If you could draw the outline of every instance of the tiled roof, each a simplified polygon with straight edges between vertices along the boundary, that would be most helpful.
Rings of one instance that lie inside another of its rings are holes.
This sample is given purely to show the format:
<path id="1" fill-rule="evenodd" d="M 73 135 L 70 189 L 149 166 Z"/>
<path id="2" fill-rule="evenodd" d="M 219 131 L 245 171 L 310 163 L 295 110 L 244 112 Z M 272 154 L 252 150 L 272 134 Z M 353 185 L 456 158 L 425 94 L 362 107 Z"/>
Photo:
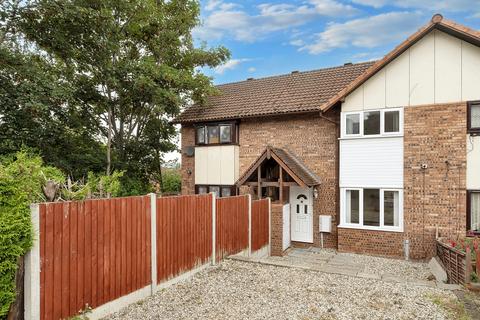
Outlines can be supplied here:
<path id="1" fill-rule="evenodd" d="M 303 72 L 294 72 L 290 74 L 249 80 L 233 83 L 218 85 L 220 94 L 208 98 L 206 106 L 195 105 L 188 108 L 174 121 L 178 123 L 182 123 L 233 119 L 282 114 L 320 111 L 320 106 L 327 102 L 350 83 L 372 66 L 374 62 L 365 62 L 356 64 L 347 64 L 342 66 Z"/>
<path id="2" fill-rule="evenodd" d="M 275 148 L 268 145 L 266 148 L 242 175 L 236 183 L 237 186 L 241 186 L 249 179 L 252 174 L 256 175 L 257 169 L 266 159 L 273 157 L 280 166 L 289 173 L 291 177 L 301 185 L 308 186 L 315 186 L 320 184 L 321 182 L 320 178 L 313 172 L 299 159 L 291 152 L 285 149 Z"/>
<path id="3" fill-rule="evenodd" d="M 326 111 L 331 108 L 364 83 L 373 76 L 385 66 L 396 58 L 421 39 L 431 31 L 437 29 L 474 44 L 480 47 L 480 32 L 446 19 L 445 20 L 441 14 L 435 14 L 432 18 L 430 22 L 425 25 L 390 52 L 382 59 L 377 61 L 373 66 L 364 72 L 364 73 L 341 90 L 321 106 L 321 111 Z"/>

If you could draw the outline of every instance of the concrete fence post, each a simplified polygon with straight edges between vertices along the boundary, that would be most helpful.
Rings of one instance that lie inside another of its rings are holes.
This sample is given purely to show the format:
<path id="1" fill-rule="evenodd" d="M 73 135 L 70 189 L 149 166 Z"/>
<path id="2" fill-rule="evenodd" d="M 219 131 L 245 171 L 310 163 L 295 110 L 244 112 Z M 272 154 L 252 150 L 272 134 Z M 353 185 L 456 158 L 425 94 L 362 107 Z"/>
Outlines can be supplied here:
<path id="1" fill-rule="evenodd" d="M 216 194 L 212 192 L 211 194 L 212 204 L 212 265 L 216 265 Z"/>
<path id="2" fill-rule="evenodd" d="M 248 202 L 248 257 L 251 257 L 252 253 L 252 199 L 251 194 L 247 194 Z"/>
<path id="3" fill-rule="evenodd" d="M 24 313 L 25 319 L 38 320 L 40 319 L 40 248 L 40 236 L 39 229 L 40 225 L 39 206 L 38 204 L 32 204 L 30 207 L 31 213 L 31 217 L 33 228 L 33 245 L 30 251 L 26 254 L 25 259 L 24 293 Z"/>
<path id="4" fill-rule="evenodd" d="M 269 222 L 268 229 L 268 256 L 271 256 L 271 227 L 272 223 L 271 214 L 271 199 L 269 196 L 268 201 L 268 224 Z"/>
<path id="5" fill-rule="evenodd" d="M 151 229 L 151 295 L 155 294 L 157 287 L 157 226 L 156 222 L 157 212 L 156 206 L 157 202 L 157 195 L 154 193 L 150 193 L 150 197 Z"/>

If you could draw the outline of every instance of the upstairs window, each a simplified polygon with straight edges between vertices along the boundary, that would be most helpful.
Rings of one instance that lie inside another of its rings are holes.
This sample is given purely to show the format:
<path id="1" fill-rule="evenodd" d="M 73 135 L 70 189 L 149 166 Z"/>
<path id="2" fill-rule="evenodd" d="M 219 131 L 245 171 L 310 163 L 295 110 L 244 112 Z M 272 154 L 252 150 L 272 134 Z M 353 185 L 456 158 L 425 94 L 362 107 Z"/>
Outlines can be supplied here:
<path id="1" fill-rule="evenodd" d="M 468 116 L 468 131 L 469 133 L 480 134 L 480 101 L 476 101 L 472 102 L 468 102 L 468 110 L 467 112 Z"/>
<path id="2" fill-rule="evenodd" d="M 209 145 L 228 144 L 232 144 L 237 143 L 237 124 L 233 123 L 223 123 L 205 124 L 201 124 L 196 126 L 196 145 Z"/>
<path id="3" fill-rule="evenodd" d="M 342 137 L 358 137 L 379 136 L 402 135 L 402 124 L 403 118 L 402 109 L 392 109 L 375 110 L 369 111 L 349 112 L 343 114 L 342 128 Z"/>

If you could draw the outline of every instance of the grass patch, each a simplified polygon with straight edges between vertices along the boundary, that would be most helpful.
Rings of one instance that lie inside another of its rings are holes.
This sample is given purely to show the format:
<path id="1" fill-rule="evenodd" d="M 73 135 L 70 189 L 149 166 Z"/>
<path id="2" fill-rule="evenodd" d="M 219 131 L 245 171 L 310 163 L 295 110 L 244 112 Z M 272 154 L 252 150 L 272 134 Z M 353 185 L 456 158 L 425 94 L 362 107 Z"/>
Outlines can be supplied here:
<path id="1" fill-rule="evenodd" d="M 460 301 L 455 297 L 450 297 L 439 295 L 428 295 L 427 298 L 431 300 L 434 304 L 442 308 L 447 314 L 450 319 L 467 320 L 471 320 L 471 318 L 466 311 L 464 303 Z"/>

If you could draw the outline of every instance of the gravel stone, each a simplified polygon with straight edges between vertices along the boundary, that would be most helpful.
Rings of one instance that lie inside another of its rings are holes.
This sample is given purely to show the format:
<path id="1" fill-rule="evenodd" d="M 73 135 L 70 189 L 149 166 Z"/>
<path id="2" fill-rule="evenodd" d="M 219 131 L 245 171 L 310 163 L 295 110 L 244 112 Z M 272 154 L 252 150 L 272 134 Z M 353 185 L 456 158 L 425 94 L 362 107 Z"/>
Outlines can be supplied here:
<path id="1" fill-rule="evenodd" d="M 106 319 L 237 319 L 368 319 L 447 319 L 446 313 L 431 301 L 431 296 L 442 296 L 448 298 L 456 298 L 452 292 L 435 288 L 415 286 L 408 282 L 400 283 L 386 282 L 376 279 L 345 276 L 295 268 L 289 268 L 231 260 L 226 260 L 218 265 L 199 272 L 191 278 L 166 289 L 159 291 L 156 295 L 138 303 L 129 306 Z M 401 264 L 406 275 L 412 267 L 408 264 L 404 265 L 397 260 L 391 260 Z M 390 270 L 388 264 L 382 263 L 381 270 Z"/>

